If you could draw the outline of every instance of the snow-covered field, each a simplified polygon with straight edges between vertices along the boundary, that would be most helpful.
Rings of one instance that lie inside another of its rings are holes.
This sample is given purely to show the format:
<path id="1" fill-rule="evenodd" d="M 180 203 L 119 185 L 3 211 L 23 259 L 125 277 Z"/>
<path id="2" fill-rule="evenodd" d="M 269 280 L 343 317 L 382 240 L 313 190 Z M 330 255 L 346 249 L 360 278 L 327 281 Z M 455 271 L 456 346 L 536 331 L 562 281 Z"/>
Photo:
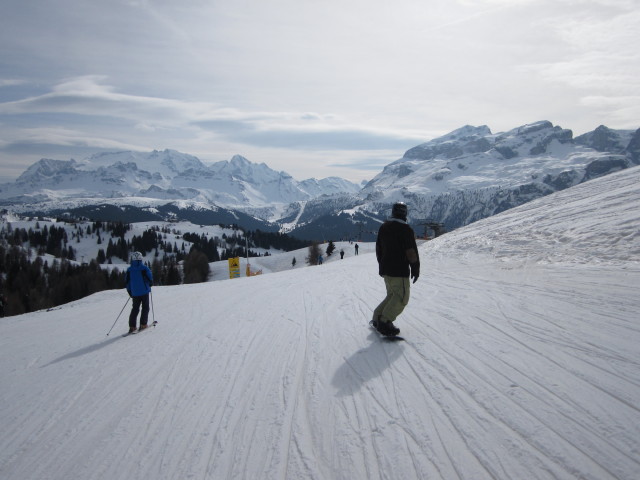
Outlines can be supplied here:
<path id="1" fill-rule="evenodd" d="M 422 276 L 412 289 L 412 300 L 398 322 L 406 342 L 384 343 L 367 326 L 372 310 L 385 294 L 370 243 L 363 245 L 357 258 L 348 243 L 344 261 L 334 254 L 322 267 L 304 267 L 303 251 L 254 260 L 263 276 L 153 289 L 153 314 L 160 326 L 124 339 L 127 307 L 109 338 L 106 334 L 128 299 L 124 291 L 104 292 L 59 308 L 0 320 L 0 476 L 3 480 L 90 479 L 640 479 L 640 167 L 595 180 L 485 220 L 421 245 Z M 223 265 L 215 265 L 213 278 L 223 276 Z"/>

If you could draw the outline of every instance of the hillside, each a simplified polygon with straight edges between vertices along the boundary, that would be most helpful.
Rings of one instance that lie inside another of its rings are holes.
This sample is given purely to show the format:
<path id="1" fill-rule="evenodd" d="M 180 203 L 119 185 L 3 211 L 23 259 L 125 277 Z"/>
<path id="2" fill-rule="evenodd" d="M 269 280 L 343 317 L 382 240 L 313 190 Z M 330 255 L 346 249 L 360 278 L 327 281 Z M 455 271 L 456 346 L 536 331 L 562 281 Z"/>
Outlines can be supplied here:
<path id="1" fill-rule="evenodd" d="M 123 314 L 110 337 L 105 336 L 127 299 L 124 291 L 103 292 L 59 308 L 0 320 L 0 478 L 8 480 L 149 478 L 288 479 L 629 479 L 640 477 L 640 368 L 640 332 L 637 327 L 640 275 L 640 167 L 635 167 L 556 193 L 420 245 L 422 275 L 412 290 L 412 299 L 398 323 L 407 342 L 385 343 L 367 327 L 367 320 L 384 294 L 371 244 L 364 245 L 360 255 L 332 256 L 324 266 L 290 268 L 292 253 L 264 258 L 264 274 L 256 277 L 153 289 L 153 315 L 160 325 L 142 334 L 123 338 L 127 323 Z"/>

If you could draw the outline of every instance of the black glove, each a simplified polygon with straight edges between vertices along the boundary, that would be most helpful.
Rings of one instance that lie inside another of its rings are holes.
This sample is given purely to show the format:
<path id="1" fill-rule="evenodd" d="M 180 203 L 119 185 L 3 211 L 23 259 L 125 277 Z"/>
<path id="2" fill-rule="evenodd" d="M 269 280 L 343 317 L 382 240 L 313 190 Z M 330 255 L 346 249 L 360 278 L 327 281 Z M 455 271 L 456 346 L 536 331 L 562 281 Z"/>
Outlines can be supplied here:
<path id="1" fill-rule="evenodd" d="M 413 280 L 414 284 L 417 280 L 420 274 L 420 263 L 418 262 L 414 262 L 416 263 L 410 264 L 410 269 L 411 273 L 410 275 Z"/>

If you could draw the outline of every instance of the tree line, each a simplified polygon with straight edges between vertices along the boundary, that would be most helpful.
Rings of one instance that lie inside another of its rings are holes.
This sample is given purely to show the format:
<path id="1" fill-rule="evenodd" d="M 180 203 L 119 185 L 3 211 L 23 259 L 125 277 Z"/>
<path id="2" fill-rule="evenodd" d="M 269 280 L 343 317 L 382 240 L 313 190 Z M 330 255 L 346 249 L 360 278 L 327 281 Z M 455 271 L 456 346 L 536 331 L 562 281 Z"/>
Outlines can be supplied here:
<path id="1" fill-rule="evenodd" d="M 185 233 L 181 235 L 169 226 L 149 228 L 140 235 L 126 236 L 132 226 L 121 222 L 75 222 L 68 219 L 58 219 L 73 227 L 69 229 L 62 226 L 35 223 L 35 228 L 12 228 L 10 222 L 0 233 L 0 316 L 21 314 L 37 310 L 52 308 L 106 289 L 124 288 L 124 273 L 116 268 L 105 268 L 104 264 L 112 264 L 114 257 L 125 263 L 133 251 L 139 251 L 146 256 L 153 252 L 153 260 L 147 264 L 152 271 L 155 285 L 174 285 L 207 281 L 209 276 L 209 263 L 247 254 L 252 257 L 261 256 L 255 251 L 245 247 L 285 250 L 305 247 L 309 244 L 283 234 L 257 231 L 240 233 L 236 229 L 231 235 L 223 234 L 222 239 L 201 234 Z M 73 243 L 80 243 L 88 237 L 95 238 L 99 247 L 95 259 L 79 258 Z M 166 238 L 171 233 L 182 238 L 180 242 Z M 45 254 L 56 258 L 50 262 L 43 259 Z"/>
<path id="2" fill-rule="evenodd" d="M 115 269 L 110 271 L 102 268 L 93 260 L 87 264 L 78 265 L 67 259 L 55 259 L 50 264 L 39 256 L 31 259 L 27 250 L 14 246 L 0 245 L 0 285 L 1 289 L 0 307 L 2 315 L 15 315 L 37 310 L 52 308 L 59 305 L 73 301 L 106 289 L 121 288 L 124 284 L 124 274 Z"/>

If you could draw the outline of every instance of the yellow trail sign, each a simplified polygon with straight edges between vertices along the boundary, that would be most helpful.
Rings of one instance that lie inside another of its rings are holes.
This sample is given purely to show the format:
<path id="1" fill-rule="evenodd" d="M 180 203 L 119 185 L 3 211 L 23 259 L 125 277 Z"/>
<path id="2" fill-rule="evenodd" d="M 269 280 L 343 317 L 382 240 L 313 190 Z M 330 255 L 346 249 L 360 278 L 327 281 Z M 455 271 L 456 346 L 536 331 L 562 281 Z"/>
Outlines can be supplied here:
<path id="1" fill-rule="evenodd" d="M 230 258 L 228 259 L 229 269 L 229 275 L 231 279 L 240 277 L 240 258 L 238 257 L 233 257 L 235 258 Z"/>

